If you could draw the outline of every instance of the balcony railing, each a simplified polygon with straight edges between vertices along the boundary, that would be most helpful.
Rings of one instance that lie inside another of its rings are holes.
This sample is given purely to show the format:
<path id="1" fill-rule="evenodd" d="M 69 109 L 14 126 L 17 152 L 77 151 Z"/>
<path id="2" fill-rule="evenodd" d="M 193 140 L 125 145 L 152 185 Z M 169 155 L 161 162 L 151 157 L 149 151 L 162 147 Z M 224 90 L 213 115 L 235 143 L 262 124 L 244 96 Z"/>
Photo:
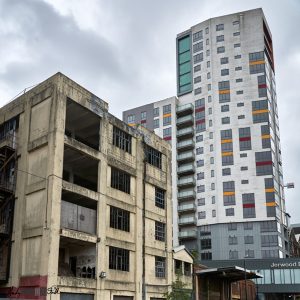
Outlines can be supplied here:
<path id="1" fill-rule="evenodd" d="M 195 178 L 193 176 L 181 178 L 177 181 L 177 185 L 178 187 L 183 186 L 195 185 Z"/>
<path id="2" fill-rule="evenodd" d="M 196 210 L 196 205 L 193 203 L 188 203 L 190 204 L 185 204 L 178 206 L 178 212 L 191 211 L 191 210 L 194 211 Z"/>
<path id="3" fill-rule="evenodd" d="M 193 151 L 187 151 L 189 152 L 185 152 L 177 155 L 177 161 L 194 161 L 195 157 L 195 156 Z"/>
<path id="4" fill-rule="evenodd" d="M 194 132 L 194 128 L 192 127 L 189 127 L 181 129 L 178 130 L 176 136 L 177 134 L 177 138 L 188 137 L 189 137 L 193 136 Z"/>
<path id="5" fill-rule="evenodd" d="M 187 164 L 183 165 L 179 167 L 178 166 L 177 173 L 180 174 L 193 174 L 195 171 L 194 165 L 192 164 Z"/>
<path id="6" fill-rule="evenodd" d="M 178 220 L 179 225 L 194 224 L 196 224 L 196 218 L 193 216 L 189 216 L 191 217 L 187 217 L 179 218 L 179 222 Z"/>
<path id="7" fill-rule="evenodd" d="M 176 111 L 177 115 L 191 113 L 193 112 L 194 108 L 193 104 L 189 103 L 190 104 L 181 105 L 176 108 Z"/>
<path id="8" fill-rule="evenodd" d="M 177 150 L 181 150 L 185 149 L 185 150 L 189 149 L 193 149 L 195 144 L 194 145 L 194 141 L 191 139 L 187 140 L 185 140 L 181 142 L 177 143 Z"/>
<path id="9" fill-rule="evenodd" d="M 188 230 L 184 231 L 180 231 L 178 235 L 178 236 L 180 239 L 191 238 L 196 238 L 197 236 L 197 231 L 195 230 Z"/>
<path id="10" fill-rule="evenodd" d="M 188 190 L 184 191 L 178 192 L 178 196 L 177 194 L 178 200 L 187 199 L 195 199 L 196 195 L 195 191 L 193 190 Z"/>
<path id="11" fill-rule="evenodd" d="M 193 125 L 194 119 L 192 115 L 188 115 L 186 116 L 185 116 L 177 118 L 177 122 L 176 123 L 178 127 L 181 126 L 181 127 L 184 126 L 189 126 Z"/>

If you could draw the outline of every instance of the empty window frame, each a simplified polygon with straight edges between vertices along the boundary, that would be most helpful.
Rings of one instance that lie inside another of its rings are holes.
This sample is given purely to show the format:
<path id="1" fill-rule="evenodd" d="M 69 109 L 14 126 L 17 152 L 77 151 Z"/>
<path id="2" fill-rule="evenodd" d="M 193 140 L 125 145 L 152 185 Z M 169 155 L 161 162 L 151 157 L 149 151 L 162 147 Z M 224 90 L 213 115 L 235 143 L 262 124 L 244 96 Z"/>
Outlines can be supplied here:
<path id="1" fill-rule="evenodd" d="M 122 130 L 117 127 L 114 126 L 113 129 L 113 145 L 131 154 L 132 148 L 132 139 L 131 135 Z"/>
<path id="2" fill-rule="evenodd" d="M 156 256 L 155 259 L 155 276 L 158 278 L 165 278 L 166 266 L 166 259 L 167 258 L 163 257 Z"/>
<path id="3" fill-rule="evenodd" d="M 147 162 L 152 165 L 160 169 L 162 168 L 162 153 L 155 149 L 147 145 L 146 148 L 146 154 Z"/>
<path id="4" fill-rule="evenodd" d="M 130 212 L 126 210 L 121 209 L 113 206 L 110 206 L 110 227 L 113 228 L 129 232 L 130 230 Z"/>
<path id="5" fill-rule="evenodd" d="M 111 167 L 111 187 L 117 189 L 126 193 L 130 194 L 130 182 L 131 176 L 127 173 L 121 170 Z"/>
<path id="6" fill-rule="evenodd" d="M 163 241 L 164 243 L 165 239 L 165 224 L 161 222 L 155 221 L 155 239 L 159 241 Z"/>
<path id="7" fill-rule="evenodd" d="M 129 267 L 130 255 L 129 250 L 115 247 L 110 246 L 109 249 L 109 269 L 119 270 L 121 271 L 125 271 L 129 272 Z"/>
<path id="8" fill-rule="evenodd" d="M 165 209 L 165 191 L 157 187 L 155 187 L 155 206 L 160 208 Z"/>
<path id="9" fill-rule="evenodd" d="M 200 241 L 201 249 L 204 250 L 211 249 L 212 245 L 211 240 L 210 238 L 204 238 L 206 239 L 201 239 Z"/>

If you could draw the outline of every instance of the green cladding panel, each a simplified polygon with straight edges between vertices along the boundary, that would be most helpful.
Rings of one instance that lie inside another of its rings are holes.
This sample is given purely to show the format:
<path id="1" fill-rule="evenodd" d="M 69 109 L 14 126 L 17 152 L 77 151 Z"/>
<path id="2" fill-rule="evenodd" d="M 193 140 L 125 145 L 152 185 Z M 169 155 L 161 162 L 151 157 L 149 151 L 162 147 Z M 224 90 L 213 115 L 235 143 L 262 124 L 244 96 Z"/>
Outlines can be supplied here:
<path id="1" fill-rule="evenodd" d="M 188 93 L 188 92 L 192 91 L 192 82 L 191 61 L 191 50 L 190 35 L 187 35 L 177 40 L 178 45 L 177 43 L 178 54 L 177 52 L 178 76 L 177 80 L 178 82 L 178 94 Z"/>

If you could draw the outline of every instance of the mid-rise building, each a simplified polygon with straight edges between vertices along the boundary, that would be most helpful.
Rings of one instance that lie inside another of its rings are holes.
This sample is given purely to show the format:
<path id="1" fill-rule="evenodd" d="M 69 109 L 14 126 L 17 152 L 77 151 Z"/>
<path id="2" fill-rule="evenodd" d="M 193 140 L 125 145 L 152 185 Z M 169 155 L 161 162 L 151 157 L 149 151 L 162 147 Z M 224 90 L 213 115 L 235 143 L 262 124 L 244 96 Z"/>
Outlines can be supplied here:
<path id="1" fill-rule="evenodd" d="M 169 144 L 143 127 L 131 128 L 108 112 L 108 104 L 62 74 L 58 73 L 0 109 L 0 152 L 1 158 L 0 175 L 0 298 L 51 299 L 109 299 L 113 300 L 152 299 L 162 298 L 169 289 L 174 278 L 175 267 L 173 263 L 171 183 L 171 150 Z M 183 258 L 181 264 L 185 282 L 191 283 L 192 258 L 178 249 L 176 259 Z"/>
<path id="2" fill-rule="evenodd" d="M 123 120 L 129 123 L 140 123 L 153 130 L 172 144 L 173 187 L 174 218 L 178 225 L 178 234 L 174 234 L 174 241 L 185 245 L 191 250 L 196 250 L 201 260 L 225 260 L 229 259 L 289 257 L 289 247 L 286 216 L 279 131 L 272 36 L 261 8 L 208 19 L 179 34 L 176 39 L 177 75 L 177 96 L 124 112 Z"/>

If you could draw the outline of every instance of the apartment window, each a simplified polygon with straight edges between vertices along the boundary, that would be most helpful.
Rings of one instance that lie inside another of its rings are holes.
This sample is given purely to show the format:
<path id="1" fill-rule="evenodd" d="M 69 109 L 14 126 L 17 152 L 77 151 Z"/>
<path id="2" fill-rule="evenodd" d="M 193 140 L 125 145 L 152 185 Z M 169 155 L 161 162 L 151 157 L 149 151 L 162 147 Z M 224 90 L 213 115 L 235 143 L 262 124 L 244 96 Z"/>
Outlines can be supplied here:
<path id="1" fill-rule="evenodd" d="M 227 79 L 227 81 L 222 81 L 218 83 L 219 92 L 220 91 L 229 90 L 230 88 L 230 83 Z"/>
<path id="2" fill-rule="evenodd" d="M 201 260 L 212 260 L 212 253 L 210 252 L 205 252 L 201 253 Z"/>
<path id="3" fill-rule="evenodd" d="M 212 108 L 210 106 L 209 111 L 209 115 L 213 114 L 212 113 Z"/>
<path id="4" fill-rule="evenodd" d="M 154 128 L 159 128 L 160 124 L 159 119 L 154 119 L 153 123 L 154 121 L 153 125 L 154 123 Z"/>
<path id="5" fill-rule="evenodd" d="M 197 180 L 201 180 L 204 179 L 204 172 L 201 172 L 197 173 Z"/>
<path id="6" fill-rule="evenodd" d="M 206 212 L 205 211 L 201 211 L 199 212 L 198 213 L 198 219 L 205 219 L 206 217 Z"/>
<path id="7" fill-rule="evenodd" d="M 154 117 L 158 117 L 159 115 L 159 107 L 155 108 L 153 110 L 153 115 Z"/>
<path id="8" fill-rule="evenodd" d="M 247 194 L 242 194 L 243 210 L 243 218 L 254 218 L 256 217 L 255 208 L 255 197 L 254 193 L 245 193 Z"/>
<path id="9" fill-rule="evenodd" d="M 197 108 L 205 105 L 205 100 L 206 99 L 202 98 L 195 101 L 195 107 Z"/>
<path id="10" fill-rule="evenodd" d="M 213 125 L 213 124 L 212 120 L 209 120 L 209 127 L 212 127 Z"/>
<path id="11" fill-rule="evenodd" d="M 131 135 L 130 135 L 124 131 L 114 126 L 113 129 L 113 145 L 131 154 L 132 140 L 132 139 Z"/>
<path id="12" fill-rule="evenodd" d="M 199 147 L 197 148 L 196 149 L 196 153 L 197 155 L 202 154 L 203 154 L 204 150 L 204 148 L 203 147 Z"/>
<path id="13" fill-rule="evenodd" d="M 211 249 L 211 240 L 210 238 L 207 238 L 199 240 L 201 241 L 201 248 L 202 250 Z"/>
<path id="14" fill-rule="evenodd" d="M 211 177 L 212 177 L 216 176 L 214 174 L 214 170 L 211 170 Z"/>
<path id="15" fill-rule="evenodd" d="M 127 119 L 127 123 L 131 124 L 134 123 L 135 123 L 135 115 L 128 115 Z"/>
<path id="16" fill-rule="evenodd" d="M 224 24 L 220 24 L 216 25 L 216 31 L 219 31 L 224 30 Z"/>
<path id="17" fill-rule="evenodd" d="M 235 32 L 234 31 L 233 36 L 239 36 L 240 34 L 240 32 Z"/>
<path id="18" fill-rule="evenodd" d="M 203 119 L 203 122 L 202 122 L 198 124 L 196 124 L 196 131 L 197 133 L 205 131 L 206 127 L 206 125 Z"/>
<path id="19" fill-rule="evenodd" d="M 194 67 L 194 72 L 202 71 L 201 70 L 201 64 L 197 65 Z"/>
<path id="20" fill-rule="evenodd" d="M 194 78 L 194 83 L 198 83 L 201 82 L 201 76 L 198 76 Z"/>
<path id="21" fill-rule="evenodd" d="M 197 186 L 197 193 L 204 193 L 205 191 L 205 185 L 201 185 Z"/>
<path id="22" fill-rule="evenodd" d="M 236 250 L 230 250 L 229 253 L 229 259 L 238 259 L 238 251 Z"/>
<path id="23" fill-rule="evenodd" d="M 214 157 L 210 157 L 210 164 L 214 164 Z"/>
<path id="24" fill-rule="evenodd" d="M 253 223 L 249 222 L 244 222 L 246 223 L 243 223 L 244 230 L 252 230 L 253 228 Z"/>
<path id="25" fill-rule="evenodd" d="M 130 175 L 127 173 L 118 169 L 111 167 L 111 187 L 117 189 L 126 193 L 130 194 Z"/>
<path id="26" fill-rule="evenodd" d="M 241 180 L 241 184 L 248 184 L 249 182 L 249 180 Z"/>
<path id="27" fill-rule="evenodd" d="M 254 250 L 247 249 L 246 251 L 245 249 L 245 257 L 250 258 L 254 258 L 255 257 L 254 252 Z"/>
<path id="28" fill-rule="evenodd" d="M 213 132 L 209 132 L 209 139 L 213 139 Z"/>
<path id="29" fill-rule="evenodd" d="M 241 46 L 241 44 L 240 43 L 236 43 L 235 45 L 234 43 L 234 48 L 242 47 Z"/>
<path id="30" fill-rule="evenodd" d="M 260 231 L 263 232 L 276 232 L 277 230 L 277 226 L 276 221 L 264 221 L 260 223 Z"/>
<path id="31" fill-rule="evenodd" d="M 261 246 L 264 247 L 273 247 L 278 246 L 278 235 L 262 235 L 261 238 Z"/>
<path id="32" fill-rule="evenodd" d="M 245 236 L 244 239 L 244 243 L 247 244 L 254 244 L 254 237 L 252 236 Z"/>
<path id="33" fill-rule="evenodd" d="M 201 30 L 202 31 L 195 32 L 193 35 L 193 42 L 195 42 L 199 40 L 203 39 L 203 31 Z"/>
<path id="34" fill-rule="evenodd" d="M 129 232 L 130 230 L 130 212 L 126 210 L 121 209 L 113 206 L 110 206 L 110 227 L 113 228 Z"/>
<path id="35" fill-rule="evenodd" d="M 196 142 L 202 142 L 203 140 L 203 135 L 197 135 L 196 138 Z"/>
<path id="36" fill-rule="evenodd" d="M 239 95 L 243 94 L 243 90 L 239 90 L 235 92 L 237 93 L 235 94 Z"/>
<path id="37" fill-rule="evenodd" d="M 171 113 L 171 104 L 169 104 L 164 106 L 163 107 L 163 114 Z"/>
<path id="38" fill-rule="evenodd" d="M 198 201 L 198 206 L 202 206 L 205 205 L 205 198 L 199 198 Z"/>
<path id="39" fill-rule="evenodd" d="M 254 74 L 263 73 L 265 72 L 265 64 L 263 63 L 260 64 L 250 65 L 250 74 Z"/>
<path id="40" fill-rule="evenodd" d="M 230 236 L 229 235 L 228 240 L 229 245 L 237 245 L 238 243 L 238 238 L 235 236 Z"/>
<path id="41" fill-rule="evenodd" d="M 213 144 L 210 144 L 210 152 L 214 151 L 214 147 Z"/>
<path id="42" fill-rule="evenodd" d="M 200 236 L 206 236 L 211 235 L 211 230 L 210 225 L 203 225 L 205 226 L 200 226 Z"/>
<path id="43" fill-rule="evenodd" d="M 224 35 L 218 35 L 220 36 L 216 36 L 216 42 L 220 42 L 224 41 Z"/>
<path id="44" fill-rule="evenodd" d="M 171 116 L 165 116 L 167 117 L 163 117 L 163 126 L 166 126 L 171 124 Z"/>
<path id="45" fill-rule="evenodd" d="M 249 169 L 248 168 L 247 166 L 243 166 L 239 169 L 241 169 L 241 171 L 245 171 Z"/>
<path id="46" fill-rule="evenodd" d="M 228 225 L 228 229 L 229 231 L 233 231 L 237 230 L 237 223 L 229 223 Z"/>
<path id="47" fill-rule="evenodd" d="M 261 251 L 262 255 L 262 258 L 277 258 L 279 257 L 278 250 L 263 250 Z"/>
<path id="48" fill-rule="evenodd" d="M 215 183 L 211 183 L 211 190 L 215 190 Z"/>
<path id="49" fill-rule="evenodd" d="M 229 110 L 229 105 L 222 105 L 221 108 L 221 112 L 228 112 Z"/>
<path id="50" fill-rule="evenodd" d="M 222 170 L 222 176 L 226 176 L 231 175 L 231 169 L 229 168 L 225 168 L 223 169 Z"/>
<path id="51" fill-rule="evenodd" d="M 109 249 L 109 269 L 119 270 L 121 271 L 125 271 L 129 272 L 129 261 L 130 257 L 129 254 L 129 250 L 124 249 L 110 246 Z"/>
<path id="52" fill-rule="evenodd" d="M 221 130 L 221 139 L 231 139 L 232 137 L 232 130 L 230 129 L 226 129 L 228 130 Z"/>
<path id="53" fill-rule="evenodd" d="M 208 91 L 211 91 L 211 84 L 208 84 L 207 87 Z"/>
<path id="54" fill-rule="evenodd" d="M 206 39 L 206 45 L 209 45 L 209 39 Z"/>
<path id="55" fill-rule="evenodd" d="M 211 75 L 209 71 L 207 74 L 207 79 L 210 79 L 211 77 Z"/>
<path id="56" fill-rule="evenodd" d="M 250 127 L 245 127 L 247 128 L 239 128 L 239 141 L 240 151 L 244 151 L 251 150 L 251 136 Z"/>
<path id="57" fill-rule="evenodd" d="M 212 98 L 209 94 L 208 99 L 208 103 L 212 102 Z"/>
<path id="58" fill-rule="evenodd" d="M 145 111 L 143 112 L 141 112 L 141 120 L 146 120 L 147 116 L 147 112 Z"/>
<path id="59" fill-rule="evenodd" d="M 216 217 L 216 210 L 212 210 L 212 217 Z"/>
<path id="60" fill-rule="evenodd" d="M 200 42 L 193 45 L 193 52 L 195 53 L 199 51 L 202 51 L 203 49 L 203 42 Z"/>
<path id="61" fill-rule="evenodd" d="M 191 276 L 191 264 L 186 262 L 184 262 L 184 275 L 187 276 Z"/>
<path id="62" fill-rule="evenodd" d="M 181 275 L 182 275 L 182 261 L 178 260 L 175 259 L 175 273 Z M 152 298 L 149 299 L 152 300 Z"/>
<path id="63" fill-rule="evenodd" d="M 273 165 L 271 151 L 266 151 L 264 152 L 257 152 L 255 153 L 256 167 L 256 174 L 257 176 L 268 175 L 272 175 L 273 173 Z"/>
<path id="64" fill-rule="evenodd" d="M 201 93 L 202 91 L 201 87 L 198 88 L 197 88 L 194 90 L 194 94 L 197 95 Z"/>
<path id="65" fill-rule="evenodd" d="M 155 187 L 155 206 L 160 208 L 165 209 L 165 191 L 157 187 Z"/>
<path id="66" fill-rule="evenodd" d="M 201 160 L 197 160 L 197 161 L 196 164 L 197 162 L 197 167 L 201 167 L 204 166 L 204 161 L 202 158 Z"/>
<path id="67" fill-rule="evenodd" d="M 222 153 L 225 152 L 232 152 L 233 150 L 233 146 L 232 142 L 228 142 L 226 143 L 222 143 L 221 145 L 221 149 Z"/>
<path id="68" fill-rule="evenodd" d="M 239 25 L 239 21 L 233 21 L 233 25 Z"/>
<path id="69" fill-rule="evenodd" d="M 236 78 L 236 83 L 244 82 L 243 81 L 243 79 L 242 78 L 238 78 L 237 80 Z"/>
<path id="70" fill-rule="evenodd" d="M 207 61 L 207 68 L 210 68 L 210 61 Z"/>
<path id="71" fill-rule="evenodd" d="M 222 124 L 230 124 L 230 117 L 225 117 L 221 119 Z"/>
<path id="72" fill-rule="evenodd" d="M 155 221 L 155 239 L 159 241 L 165 241 L 165 224 L 157 221 Z"/>
<path id="73" fill-rule="evenodd" d="M 168 128 L 163 129 L 163 137 L 170 137 L 172 134 L 172 127 L 168 127 Z"/>
<path id="74" fill-rule="evenodd" d="M 158 278 L 165 278 L 166 262 L 166 261 L 165 257 L 161 257 L 157 256 L 155 258 L 155 276 Z"/>
<path id="75" fill-rule="evenodd" d="M 240 115 L 239 114 L 238 119 L 245 119 L 245 115 Z"/>
<path id="76" fill-rule="evenodd" d="M 243 107 L 244 105 L 244 103 L 243 102 L 239 102 L 238 104 L 237 102 L 237 107 Z"/>
<path id="77" fill-rule="evenodd" d="M 209 32 L 209 28 L 207 26 L 205 29 L 205 33 L 208 34 Z"/>
<path id="78" fill-rule="evenodd" d="M 203 52 L 200 53 L 195 55 L 194 54 L 193 61 L 194 59 L 194 64 L 198 63 L 203 61 Z"/>
<path id="79" fill-rule="evenodd" d="M 241 153 L 240 156 L 241 158 L 246 157 L 247 157 L 247 153 Z"/>
<path id="80" fill-rule="evenodd" d="M 224 53 L 225 51 L 225 47 L 223 46 L 219 47 L 217 47 L 217 53 Z"/>
<path id="81" fill-rule="evenodd" d="M 242 67 L 240 66 L 236 67 L 235 66 L 235 71 L 239 71 L 242 70 Z"/>
<path id="82" fill-rule="evenodd" d="M 227 57 L 222 57 L 224 58 L 220 58 L 220 63 L 223 64 L 228 64 L 229 62 L 229 58 Z"/>
<path id="83" fill-rule="evenodd" d="M 225 212 L 226 216 L 234 216 L 234 208 L 229 208 L 225 209 Z"/>
<path id="84" fill-rule="evenodd" d="M 212 204 L 215 204 L 215 196 L 212 196 Z"/>
<path id="85" fill-rule="evenodd" d="M 229 75 L 229 69 L 221 69 L 221 76 L 224 76 Z"/>
<path id="86" fill-rule="evenodd" d="M 151 147 L 147 145 L 146 150 L 147 162 L 152 165 L 160 169 L 162 168 L 162 153 Z"/>
<path id="87" fill-rule="evenodd" d="M 210 49 L 206 50 L 206 56 L 210 56 L 210 50 L 208 50 Z"/>

